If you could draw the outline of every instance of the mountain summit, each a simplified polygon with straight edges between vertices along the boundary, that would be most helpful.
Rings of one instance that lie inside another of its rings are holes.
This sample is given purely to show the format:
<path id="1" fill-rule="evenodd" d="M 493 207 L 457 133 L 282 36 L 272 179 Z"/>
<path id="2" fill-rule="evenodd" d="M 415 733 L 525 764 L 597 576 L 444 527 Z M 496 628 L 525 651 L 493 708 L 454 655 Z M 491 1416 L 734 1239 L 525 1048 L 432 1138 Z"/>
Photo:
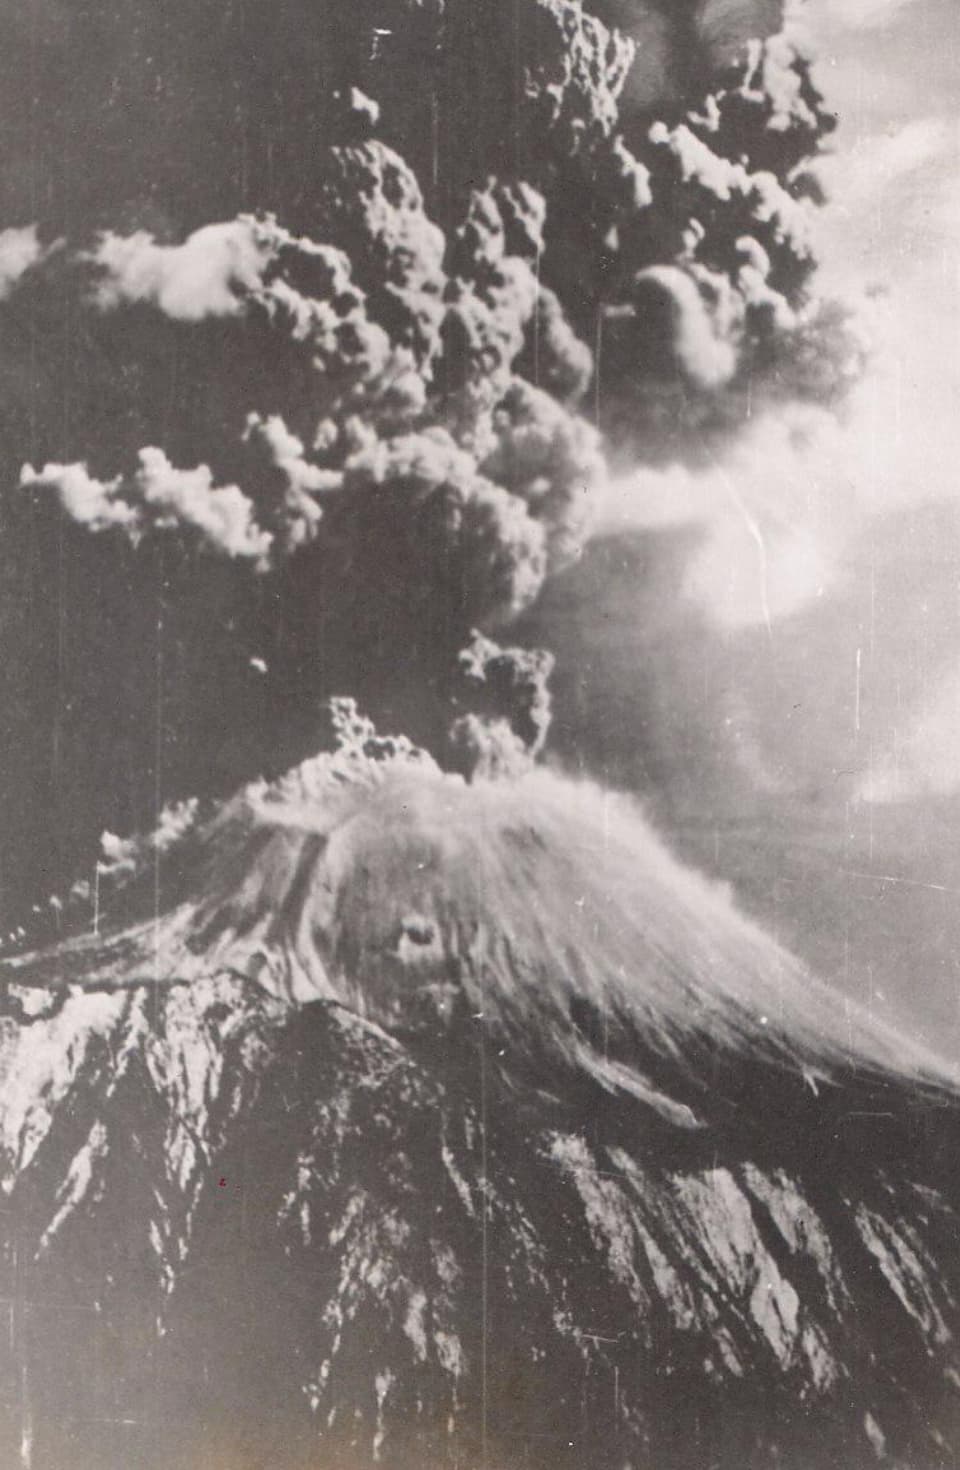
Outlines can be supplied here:
<path id="1" fill-rule="evenodd" d="M 178 808 L 145 843 L 106 840 L 94 924 L 3 963 L 2 1222 L 9 1326 L 2 1357 L 2 1463 L 34 1470 L 356 1470 L 533 1470 L 553 1466 L 678 1470 L 951 1465 L 959 1431 L 957 1087 L 943 1067 L 831 992 L 737 912 L 725 894 L 673 861 L 632 803 L 543 769 L 513 780 L 464 782 L 405 741 L 383 739 L 347 711 L 339 748 L 209 810 Z"/>

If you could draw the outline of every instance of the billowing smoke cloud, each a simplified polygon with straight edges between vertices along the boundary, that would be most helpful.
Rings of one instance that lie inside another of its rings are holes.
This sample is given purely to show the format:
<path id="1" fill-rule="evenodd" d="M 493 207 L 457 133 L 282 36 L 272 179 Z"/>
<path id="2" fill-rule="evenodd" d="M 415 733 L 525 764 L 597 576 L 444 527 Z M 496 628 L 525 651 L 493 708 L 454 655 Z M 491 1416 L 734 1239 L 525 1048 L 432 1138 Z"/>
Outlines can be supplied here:
<path id="1" fill-rule="evenodd" d="M 635 284 L 633 311 L 636 319 L 643 324 L 645 344 L 660 347 L 654 369 L 660 374 L 679 373 L 689 384 L 704 390 L 724 386 L 733 377 L 737 362 L 736 350 L 731 340 L 731 323 L 721 308 L 727 304 L 719 291 L 712 311 L 708 296 L 701 289 L 695 274 L 673 266 L 652 266 L 638 273 Z M 662 333 L 651 330 L 651 321 L 660 317 Z"/>
<path id="2" fill-rule="evenodd" d="M 545 532 L 525 501 L 483 476 L 473 455 L 459 447 L 449 432 L 435 428 L 360 447 L 347 461 L 343 495 L 330 518 L 330 535 L 340 539 L 349 572 L 363 579 L 370 597 L 379 595 L 373 580 L 379 578 L 379 594 L 390 597 L 402 622 L 404 601 L 422 594 L 463 618 L 497 622 L 517 614 L 536 597 L 547 569 Z"/>
<path id="3" fill-rule="evenodd" d="M 121 837 L 108 831 L 102 833 L 100 842 L 101 858 L 97 865 L 97 874 L 108 879 L 120 880 L 126 875 L 133 874 L 158 856 L 162 856 L 182 842 L 190 832 L 197 820 L 199 804 L 196 798 L 192 798 L 163 808 L 155 829 L 146 837 Z"/>
<path id="4" fill-rule="evenodd" d="M 235 315 L 241 310 L 242 294 L 258 288 L 264 267 L 272 252 L 269 232 L 258 229 L 256 220 L 243 219 L 202 227 L 180 245 L 160 245 L 150 234 L 141 231 L 127 237 L 106 233 L 90 253 L 91 262 L 102 269 L 96 292 L 97 303 L 105 309 L 124 303 L 147 302 L 178 321 L 198 321 L 205 317 Z"/>
<path id="5" fill-rule="evenodd" d="M 552 654 L 542 649 L 504 648 L 475 631 L 470 644 L 460 652 L 461 687 L 463 700 L 475 707 L 468 714 L 459 716 L 450 727 L 450 741 L 456 763 L 468 774 L 496 775 L 517 774 L 529 766 L 544 747 L 549 730 L 551 705 L 548 683 L 554 662 Z"/>
<path id="6" fill-rule="evenodd" d="M 674 8 L 551 0 L 416 7 L 397 0 L 376 15 L 339 9 L 325 39 L 324 85 L 266 149 L 251 138 L 242 188 L 210 164 L 215 137 L 195 128 L 181 183 L 157 183 L 157 204 L 137 205 L 125 154 L 117 164 L 132 193 L 114 212 L 106 182 L 91 180 L 61 248 L 42 249 L 62 219 L 0 236 L 0 287 L 12 384 L 1 438 L 9 487 L 2 507 L 10 598 L 23 597 L 29 546 L 62 558 L 62 532 L 99 605 L 71 589 L 71 643 L 49 631 L 49 652 L 116 635 L 148 586 L 157 617 L 131 617 L 129 661 L 79 693 L 57 725 L 54 786 L 62 793 L 64 751 L 107 767 L 102 711 L 145 694 L 141 677 L 119 694 L 149 635 L 161 741 L 144 767 L 153 802 L 234 778 L 253 762 L 297 754 L 319 738 L 319 701 L 354 694 L 386 728 L 403 728 L 440 759 L 472 775 L 511 772 L 543 752 L 548 728 L 550 653 L 506 646 L 503 631 L 583 548 L 611 470 L 679 458 L 693 475 L 763 401 L 829 401 L 855 376 L 860 360 L 846 309 L 817 299 L 812 221 L 819 189 L 809 167 L 832 128 L 804 56 L 774 28 L 776 6 Z M 247 77 L 247 100 L 278 120 L 247 43 L 217 58 L 226 77 Z M 190 779 L 191 752 L 210 719 L 224 754 L 216 777 Z M 284 65 L 295 88 L 320 55 L 302 15 Z M 15 735 L 45 720 L 20 690 Z M 222 666 L 199 695 L 213 626 Z M 645 82 L 655 48 L 668 58 L 658 90 Z M 396 84 L 422 61 L 423 96 Z M 133 811 L 149 799 L 131 775 Z M 138 768 L 138 736 L 131 735 L 127 766 Z M 159 117 L 168 141 L 183 120 Z M 123 829 L 122 811 L 96 820 Z M 763 38 L 744 47 L 754 20 Z"/>
<path id="7" fill-rule="evenodd" d="M 248 416 L 243 438 L 253 454 L 263 460 L 257 478 L 263 489 L 260 494 L 261 502 L 272 488 L 273 517 L 278 526 L 276 541 L 285 554 L 315 539 L 322 512 L 323 493 L 341 487 L 343 477 L 335 471 L 323 469 L 306 459 L 304 443 L 287 428 L 282 418 L 277 414 L 264 418 L 252 411 Z"/>
<path id="8" fill-rule="evenodd" d="M 855 350 L 856 333 L 847 312 L 819 299 L 814 288 L 813 219 L 822 194 L 810 168 L 835 125 L 811 79 L 810 64 L 786 35 L 752 43 L 728 80 L 675 120 L 627 120 L 627 137 L 649 181 L 650 205 L 623 218 L 610 205 L 596 221 L 604 252 L 603 294 L 590 305 L 603 319 L 606 402 L 604 426 L 618 439 L 633 437 L 634 453 L 648 459 L 659 451 L 674 456 L 689 452 L 691 431 L 717 445 L 765 401 L 833 401 L 843 385 L 832 365 Z M 823 367 L 812 368 L 811 356 L 823 359 Z"/>
<path id="9" fill-rule="evenodd" d="M 22 488 L 43 487 L 56 493 L 67 516 L 94 532 L 120 528 L 136 543 L 148 529 L 195 531 L 205 545 L 228 556 L 249 558 L 262 565 L 269 551 L 271 536 L 256 525 L 251 502 L 237 486 L 215 487 L 210 469 L 204 465 L 188 470 L 175 468 L 160 448 L 141 449 L 139 468 L 129 477 L 102 482 L 90 476 L 84 464 L 61 465 L 48 463 L 40 472 L 27 465 L 20 474 Z"/>
<path id="10" fill-rule="evenodd" d="M 22 487 L 54 487 L 68 516 L 93 530 L 124 529 L 131 538 L 176 527 L 197 532 L 206 546 L 262 566 L 320 538 L 342 550 L 345 573 L 363 583 L 372 601 L 387 599 L 402 627 L 411 583 L 433 608 L 454 612 L 458 638 L 475 623 L 496 623 L 530 605 L 548 570 L 574 554 L 585 533 L 590 486 L 604 470 L 596 433 L 567 406 L 582 395 L 590 378 L 591 354 L 567 324 L 556 296 L 548 292 L 541 331 L 535 261 L 543 248 L 544 202 L 532 187 L 491 183 L 468 198 L 465 220 L 450 240 L 427 218 L 417 180 L 398 155 L 377 141 L 329 150 L 318 209 L 330 244 L 293 236 L 273 219 L 244 218 L 198 230 L 181 245 L 161 245 L 145 234 L 103 237 L 82 259 L 95 270 L 88 299 L 96 312 L 143 305 L 180 324 L 235 318 L 241 331 L 279 341 L 298 378 L 293 410 L 303 438 L 280 415 L 249 408 L 212 457 L 241 466 L 243 486 L 215 488 L 212 469 L 174 470 L 162 449 L 139 449 L 139 471 L 98 481 L 80 463 L 22 470 Z M 525 352 L 554 389 L 553 394 L 514 375 L 514 364 Z"/>

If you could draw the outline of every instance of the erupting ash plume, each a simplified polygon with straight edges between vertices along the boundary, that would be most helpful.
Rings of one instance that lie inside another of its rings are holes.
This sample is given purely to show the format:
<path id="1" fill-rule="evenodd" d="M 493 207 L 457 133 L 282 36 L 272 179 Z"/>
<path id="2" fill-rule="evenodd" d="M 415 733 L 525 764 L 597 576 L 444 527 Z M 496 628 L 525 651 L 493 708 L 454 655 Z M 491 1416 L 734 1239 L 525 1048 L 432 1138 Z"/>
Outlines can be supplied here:
<path id="1" fill-rule="evenodd" d="M 545 747 L 548 701 L 538 695 L 534 729 L 518 730 L 515 680 L 463 675 L 462 655 L 475 631 L 494 639 L 582 549 L 610 470 L 685 459 L 693 471 L 765 401 L 835 402 L 863 365 L 862 343 L 844 306 L 818 299 L 810 222 L 819 196 L 810 166 L 833 127 L 809 68 L 771 7 L 677 15 L 651 7 L 584 7 L 575 0 L 528 0 L 515 14 L 515 52 L 506 58 L 497 39 L 510 7 L 381 5 L 379 16 L 338 16 L 324 92 L 303 114 L 316 122 L 307 162 L 301 137 L 285 139 L 283 157 L 302 164 L 298 190 L 282 187 L 283 165 L 234 211 L 198 220 L 192 163 L 162 210 L 113 218 L 93 197 L 67 230 L 58 217 L 4 234 L 5 359 L 35 386 L 7 408 L 8 489 L 2 506 L 9 606 L 29 601 L 25 570 L 68 546 L 79 571 L 69 616 L 78 653 L 101 638 L 105 581 L 114 618 L 146 623 L 144 588 L 179 654 L 148 691 L 124 661 L 77 689 L 59 720 L 57 769 L 92 762 L 101 791 L 114 733 L 102 710 L 159 700 L 167 711 L 188 708 L 196 732 L 227 711 L 250 735 L 220 774 L 203 769 L 182 729 L 142 747 L 131 720 L 132 786 L 60 824 L 58 876 L 64 883 L 99 827 L 143 826 L 151 805 L 229 784 L 272 759 L 279 733 L 252 705 L 270 695 L 281 706 L 285 756 L 305 755 L 318 698 L 352 693 L 456 767 L 512 768 L 514 745 L 536 754 Z M 412 52 L 440 59 L 429 128 L 400 76 Z M 11 745 L 49 721 L 27 692 L 8 732 Z M 246 77 L 252 107 L 260 85 L 251 56 L 230 54 L 222 65 Z M 205 663 L 211 620 L 223 631 L 213 679 L 193 677 Z M 245 685 L 236 670 L 267 654 L 268 688 Z M 31 407 L 38 392 L 69 407 L 39 424 Z M 75 324 L 66 361 L 56 344 L 64 313 Z M 277 609 L 271 648 L 261 647 L 265 604 Z M 643 68 L 666 54 L 657 90 Z M 305 73 L 285 52 L 294 87 Z"/>
<path id="2" fill-rule="evenodd" d="M 450 730 L 451 741 L 467 760 L 467 769 L 489 775 L 522 771 L 543 749 L 549 730 L 551 711 L 548 682 L 553 666 L 553 656 L 544 650 L 504 649 L 476 631 L 471 642 L 459 655 L 467 701 L 475 705 L 485 701 L 489 712 L 484 716 L 478 709 L 456 720 Z"/>
<path id="3" fill-rule="evenodd" d="M 0 1362 L 0 1460 L 35 1470 L 351 1467 L 658 1470 L 942 1465 L 958 1435 L 957 1077 L 831 991 L 669 853 L 631 802 L 550 769 L 551 677 L 564 633 L 527 647 L 521 621 L 581 554 L 618 484 L 726 493 L 713 456 L 766 440 L 753 415 L 830 416 L 864 368 L 864 340 L 848 303 L 819 295 L 814 228 L 821 192 L 815 165 L 834 124 L 778 4 L 450 0 L 251 4 L 226 14 L 216 0 L 81 5 L 76 19 L 38 0 L 28 42 L 17 19 L 0 19 L 0 73 L 27 47 L 50 90 L 50 112 L 8 122 L 50 187 L 32 190 L 0 161 L 2 404 L 0 603 L 7 643 L 31 652 L 0 666 L 3 896 L 11 911 L 0 974 L 0 1144 L 12 1354 Z M 65 182 L 58 118 L 95 163 Z"/>

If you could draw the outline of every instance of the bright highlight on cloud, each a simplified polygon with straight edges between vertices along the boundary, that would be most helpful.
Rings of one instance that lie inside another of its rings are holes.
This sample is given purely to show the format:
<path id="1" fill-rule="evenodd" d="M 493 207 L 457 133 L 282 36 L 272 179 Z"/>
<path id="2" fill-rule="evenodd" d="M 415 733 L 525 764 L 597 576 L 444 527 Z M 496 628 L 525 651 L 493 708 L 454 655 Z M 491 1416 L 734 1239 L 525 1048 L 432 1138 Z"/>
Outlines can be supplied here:
<path id="1" fill-rule="evenodd" d="M 862 30 L 880 29 L 890 25 L 916 4 L 916 0 L 789 0 L 787 7 L 787 22 L 809 27 L 812 33 L 822 36 L 828 28 Z"/>
<path id="2" fill-rule="evenodd" d="M 270 252 L 269 233 L 261 232 L 252 218 L 201 227 L 180 245 L 163 245 L 144 231 L 126 237 L 111 233 L 103 235 L 90 255 L 91 262 L 103 270 L 97 286 L 97 301 L 105 310 L 126 303 L 145 303 L 156 307 L 169 316 L 182 321 L 198 321 L 207 316 L 235 315 L 241 308 L 242 294 L 256 289 Z"/>
<path id="3" fill-rule="evenodd" d="M 633 469 L 610 479 L 602 494 L 595 529 L 602 534 L 629 528 L 690 525 L 702 528 L 703 542 L 689 569 L 684 590 L 726 628 L 748 627 L 789 616 L 842 583 L 847 563 L 874 518 L 955 496 L 955 470 L 960 443 L 952 408 L 960 391 L 960 373 L 945 359 L 930 355 L 931 333 L 920 315 L 910 330 L 926 330 L 925 340 L 909 339 L 890 303 L 877 303 L 874 313 L 877 352 L 868 376 L 851 395 L 841 416 L 806 405 L 758 415 L 737 438 L 717 450 L 703 467 L 676 463 L 661 469 Z"/>
<path id="4" fill-rule="evenodd" d="M 41 262 L 55 247 L 44 247 L 40 242 L 36 225 L 8 228 L 0 231 L 0 302 L 11 294 L 27 271 Z"/>
<path id="5" fill-rule="evenodd" d="M 140 466 L 128 479 L 122 476 L 104 483 L 90 476 L 84 464 L 47 464 L 40 472 L 26 465 L 21 474 L 21 487 L 49 489 L 56 494 L 68 516 L 95 532 L 120 528 L 135 542 L 150 530 L 186 530 L 196 532 L 204 545 L 229 557 L 249 558 L 261 564 L 269 552 L 271 537 L 253 522 L 253 505 L 237 486 L 214 487 L 212 473 L 206 465 L 187 470 L 175 468 L 161 449 L 147 447 L 139 453 Z"/>

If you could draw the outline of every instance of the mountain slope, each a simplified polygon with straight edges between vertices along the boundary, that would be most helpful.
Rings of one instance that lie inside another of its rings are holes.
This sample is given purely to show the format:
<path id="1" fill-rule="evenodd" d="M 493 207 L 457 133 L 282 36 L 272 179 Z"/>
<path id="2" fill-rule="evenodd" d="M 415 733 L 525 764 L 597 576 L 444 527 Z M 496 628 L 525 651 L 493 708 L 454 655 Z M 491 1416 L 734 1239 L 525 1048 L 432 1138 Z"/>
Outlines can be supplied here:
<path id="1" fill-rule="evenodd" d="M 516 782 L 463 784 L 401 745 L 370 739 L 243 792 L 206 818 L 189 812 L 168 841 L 114 847 L 95 932 L 6 960 L 2 1035 L 6 1343 L 0 1391 L 0 1459 L 36 1470 L 137 1467 L 538 1467 L 559 1464 L 687 1470 L 760 1466 L 947 1466 L 959 1436 L 957 1089 L 936 1063 L 842 1002 L 736 913 L 724 895 L 678 866 L 627 803 L 543 771 Z"/>

